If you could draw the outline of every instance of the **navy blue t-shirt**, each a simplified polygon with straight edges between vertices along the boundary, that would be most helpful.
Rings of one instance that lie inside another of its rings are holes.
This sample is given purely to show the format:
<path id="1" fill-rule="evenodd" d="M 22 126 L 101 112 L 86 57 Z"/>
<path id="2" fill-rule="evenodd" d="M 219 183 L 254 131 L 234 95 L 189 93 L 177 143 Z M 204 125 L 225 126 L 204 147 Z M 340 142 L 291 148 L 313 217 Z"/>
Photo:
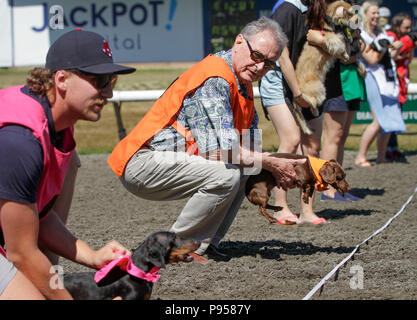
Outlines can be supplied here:
<path id="1" fill-rule="evenodd" d="M 25 127 L 16 125 L 8 125 L 0 129 L 0 198 L 27 204 L 36 203 L 38 186 L 40 182 L 43 169 L 43 152 L 41 144 L 34 136 L 31 130 Z"/>

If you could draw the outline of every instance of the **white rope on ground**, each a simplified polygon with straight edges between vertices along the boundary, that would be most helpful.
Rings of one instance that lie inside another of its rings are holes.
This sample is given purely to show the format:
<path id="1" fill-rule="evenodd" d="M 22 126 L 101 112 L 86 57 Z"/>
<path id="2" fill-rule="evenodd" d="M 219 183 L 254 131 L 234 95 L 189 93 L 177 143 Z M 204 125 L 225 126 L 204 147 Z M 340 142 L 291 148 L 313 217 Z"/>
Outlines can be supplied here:
<path id="1" fill-rule="evenodd" d="M 376 231 L 371 235 L 356 246 L 352 252 L 341 262 L 329 273 L 301 300 L 309 300 L 318 290 L 324 286 L 325 282 L 331 278 L 336 272 L 352 258 L 359 248 L 362 245 L 366 243 L 372 238 L 381 232 L 390 225 L 392 221 L 400 215 L 411 201 L 417 192 L 417 186 L 413 193 L 404 204 L 400 210 L 391 218 L 390 218 L 385 225 Z"/>

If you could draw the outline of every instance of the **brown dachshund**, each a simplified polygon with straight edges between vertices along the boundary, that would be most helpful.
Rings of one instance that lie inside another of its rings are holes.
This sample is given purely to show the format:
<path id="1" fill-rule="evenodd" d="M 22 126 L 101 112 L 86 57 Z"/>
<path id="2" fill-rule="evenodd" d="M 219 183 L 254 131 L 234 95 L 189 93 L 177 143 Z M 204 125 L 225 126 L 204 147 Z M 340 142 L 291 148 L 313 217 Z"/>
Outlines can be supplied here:
<path id="1" fill-rule="evenodd" d="M 275 223 L 278 221 L 276 219 L 269 215 L 266 209 L 271 209 L 276 211 L 280 211 L 284 208 L 280 206 L 273 206 L 268 204 L 269 199 L 270 197 L 271 191 L 276 185 L 275 179 L 269 170 L 262 169 L 258 175 L 251 175 L 247 181 L 245 187 L 245 193 L 248 200 L 252 203 L 259 206 L 258 213 L 263 216 L 271 223 Z"/>
<path id="2" fill-rule="evenodd" d="M 295 181 L 296 186 L 302 189 L 303 193 L 303 202 L 308 203 L 309 199 L 313 194 L 314 189 L 321 187 L 320 191 L 325 190 L 326 185 L 330 185 L 343 195 L 346 192 L 350 191 L 350 187 L 345 178 L 346 174 L 340 165 L 336 160 L 323 161 L 323 165 L 317 170 L 319 177 L 315 174 L 309 157 L 294 154 L 280 153 L 271 154 L 271 156 L 282 158 L 295 159 L 308 159 L 304 164 L 298 164 L 294 167 L 297 177 Z M 264 169 L 257 175 L 250 176 L 246 183 L 245 192 L 247 199 L 252 203 L 259 206 L 258 214 L 265 216 L 270 223 L 275 223 L 278 221 L 269 215 L 265 209 L 273 209 L 279 211 L 282 207 L 271 206 L 268 203 L 271 191 L 276 185 L 275 179 L 270 171 Z M 321 183 L 317 182 L 321 179 Z"/>

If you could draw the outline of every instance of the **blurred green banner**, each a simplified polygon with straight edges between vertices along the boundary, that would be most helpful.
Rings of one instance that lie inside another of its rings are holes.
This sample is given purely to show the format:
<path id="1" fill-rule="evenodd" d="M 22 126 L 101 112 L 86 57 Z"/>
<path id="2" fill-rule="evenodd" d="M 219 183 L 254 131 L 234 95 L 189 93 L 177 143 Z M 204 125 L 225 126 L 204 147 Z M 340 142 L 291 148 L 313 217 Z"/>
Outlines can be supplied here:
<path id="1" fill-rule="evenodd" d="M 402 112 L 405 123 L 417 123 L 417 93 L 412 93 L 414 94 L 409 94 L 406 102 L 403 106 Z M 356 112 L 355 117 L 352 123 L 355 124 L 360 124 L 371 123 L 373 118 L 368 103 L 362 103 L 360 110 Z"/>

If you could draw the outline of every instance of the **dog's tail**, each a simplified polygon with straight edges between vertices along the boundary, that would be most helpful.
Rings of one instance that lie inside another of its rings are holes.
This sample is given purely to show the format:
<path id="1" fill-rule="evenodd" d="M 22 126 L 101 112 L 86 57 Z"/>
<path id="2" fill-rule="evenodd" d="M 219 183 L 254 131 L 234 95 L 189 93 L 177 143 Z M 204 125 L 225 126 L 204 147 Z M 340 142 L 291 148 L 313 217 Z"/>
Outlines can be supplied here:
<path id="1" fill-rule="evenodd" d="M 301 107 L 294 102 L 293 104 L 287 97 L 285 99 L 286 103 L 294 118 L 296 122 L 301 129 L 305 134 L 310 135 L 313 133 L 309 127 L 301 111 Z"/>
<path id="2" fill-rule="evenodd" d="M 266 207 L 266 209 L 268 209 L 276 211 L 280 211 L 284 208 L 280 206 L 275 206 L 267 204 Z"/>

